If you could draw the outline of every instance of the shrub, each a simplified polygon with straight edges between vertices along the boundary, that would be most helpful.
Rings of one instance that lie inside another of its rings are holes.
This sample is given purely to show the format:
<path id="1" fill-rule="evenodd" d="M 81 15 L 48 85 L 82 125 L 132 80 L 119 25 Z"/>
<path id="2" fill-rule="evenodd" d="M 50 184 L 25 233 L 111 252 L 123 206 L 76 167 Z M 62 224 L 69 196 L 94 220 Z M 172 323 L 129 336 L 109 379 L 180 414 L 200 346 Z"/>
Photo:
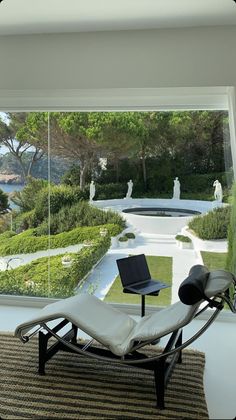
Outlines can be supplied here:
<path id="1" fill-rule="evenodd" d="M 74 229 L 69 232 L 66 232 L 55 235 L 47 236 L 49 235 L 37 236 L 37 229 L 30 229 L 17 235 L 12 234 L 12 237 L 5 237 L 1 240 L 0 245 L 0 254 L 1 256 L 18 254 L 23 253 L 31 253 L 50 248 L 54 249 L 57 248 L 66 247 L 72 245 L 80 244 L 87 240 L 93 241 L 100 237 L 100 230 L 101 226 L 97 226 L 93 227 L 79 227 Z M 115 236 L 114 233 L 116 234 L 120 233 L 121 229 L 118 225 L 109 224 L 107 225 L 102 225 L 106 227 L 108 234 L 108 239 L 111 236 Z M 48 242 L 50 237 L 50 243 Z"/>
<path id="2" fill-rule="evenodd" d="M 35 211 L 33 208 L 32 210 L 25 212 L 17 214 L 15 218 L 13 220 L 13 226 L 15 231 L 23 231 L 30 228 L 37 226 L 37 221 L 35 215 Z"/>
<path id="3" fill-rule="evenodd" d="M 182 235 L 176 235 L 175 239 L 178 241 L 186 243 L 190 243 L 192 242 L 190 238 L 188 236 Z"/>
<path id="4" fill-rule="evenodd" d="M 107 251 L 110 245 L 110 241 L 108 237 L 103 238 L 98 238 L 92 246 L 83 248 L 78 254 L 73 254 L 73 260 L 71 268 L 64 268 L 61 261 L 62 255 L 50 257 L 50 281 L 48 285 L 48 257 L 38 259 L 26 265 L 7 271 L 0 272 L 0 293 L 4 294 L 38 296 L 62 298 L 72 296 L 75 291 L 75 287 L 82 282 L 84 278 L 92 268 L 104 255 Z"/>
<path id="5" fill-rule="evenodd" d="M 229 271 L 235 274 L 236 274 L 236 183 L 234 183 L 232 190 L 232 200 L 231 213 L 228 232 L 228 250 L 226 266 Z"/>
<path id="6" fill-rule="evenodd" d="M 16 233 L 12 231 L 5 231 L 4 233 L 0 234 L 0 243 L 2 243 L 2 241 L 7 240 L 12 237 L 16 235 Z"/>
<path id="7" fill-rule="evenodd" d="M 128 241 L 128 237 L 126 236 L 122 236 L 118 239 L 120 242 L 124 242 Z"/>
<path id="8" fill-rule="evenodd" d="M 0 213 L 3 212 L 5 212 L 9 205 L 8 202 L 8 195 L 0 189 Z"/>
<path id="9" fill-rule="evenodd" d="M 104 200 L 115 199 L 124 198 L 126 194 L 127 190 L 127 184 L 125 183 L 111 183 L 107 184 L 96 184 L 96 200 Z"/>
<path id="10" fill-rule="evenodd" d="M 19 191 L 15 192 L 12 198 L 12 201 L 17 205 L 24 211 L 28 211 L 32 210 L 35 206 L 37 201 L 37 196 L 39 192 L 43 189 L 47 187 L 48 183 L 48 181 L 41 179 L 37 179 L 32 177 L 28 177 L 26 186 L 24 187 L 22 191 Z"/>
<path id="11" fill-rule="evenodd" d="M 191 220 L 189 224 L 189 228 L 193 230 L 200 239 L 206 240 L 223 239 L 227 238 L 227 234 L 230 217 L 231 206 L 226 206 L 224 207 L 217 208 L 204 215 L 198 216 Z"/>
<path id="12" fill-rule="evenodd" d="M 65 206 L 57 213 L 51 215 L 50 220 L 50 230 L 51 234 L 61 233 L 62 232 L 69 231 L 74 228 L 81 226 L 94 226 L 106 224 L 115 224 L 120 226 L 123 230 L 125 226 L 125 222 L 119 214 L 111 211 L 105 211 L 91 206 L 88 202 L 82 201 L 69 206 Z M 43 223 L 37 228 L 38 236 L 43 235 L 48 233 L 48 221 L 46 218 Z"/>
<path id="13" fill-rule="evenodd" d="M 125 236 L 129 239 L 135 239 L 135 234 L 132 232 L 128 232 L 124 234 L 126 235 Z"/>
<path id="14" fill-rule="evenodd" d="M 213 199 L 214 193 L 213 182 L 217 179 L 221 182 L 223 189 L 223 193 L 227 184 L 225 172 L 220 172 L 222 173 L 216 173 L 198 174 L 186 175 L 181 177 L 181 191 L 184 192 L 198 193 L 199 192 L 207 192 L 211 193 Z"/>
<path id="15" fill-rule="evenodd" d="M 50 212 L 52 215 L 58 212 L 62 207 L 66 206 L 70 206 L 83 198 L 83 194 L 79 187 L 74 187 L 63 185 L 59 185 L 57 186 L 53 186 L 42 189 L 37 196 L 37 199 L 35 207 L 35 215 L 38 221 L 42 222 L 46 218 L 48 217 L 49 207 L 49 192 L 50 194 Z"/>

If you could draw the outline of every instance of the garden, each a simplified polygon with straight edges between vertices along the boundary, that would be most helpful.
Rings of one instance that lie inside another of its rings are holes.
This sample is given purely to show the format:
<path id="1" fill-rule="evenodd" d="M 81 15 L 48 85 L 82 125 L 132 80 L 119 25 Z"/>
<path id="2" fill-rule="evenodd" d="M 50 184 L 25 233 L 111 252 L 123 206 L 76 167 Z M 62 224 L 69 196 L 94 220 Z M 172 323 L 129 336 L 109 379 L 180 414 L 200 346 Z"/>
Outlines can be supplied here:
<path id="1" fill-rule="evenodd" d="M 229 240 L 228 253 L 202 252 L 203 261 L 210 268 L 229 268 L 235 272 L 234 227 L 235 190 L 231 190 L 233 179 L 232 162 L 228 132 L 228 118 L 226 112 L 195 111 L 177 112 L 102 112 L 81 113 L 77 112 L 59 113 L 55 112 L 7 113 L 0 120 L 0 143 L 7 151 L 0 155 L 0 174 L 14 174 L 21 187 L 8 195 L 0 185 L 0 256 L 7 264 L 7 269 L 0 271 L 0 294 L 39 296 L 60 298 L 73 295 L 84 283 L 88 275 L 106 254 L 110 247 L 112 237 L 119 237 L 119 246 L 126 246 L 134 237 L 132 230 L 122 233 L 126 227 L 125 221 L 118 212 L 96 208 L 90 200 L 89 187 L 92 179 L 96 185 L 95 200 L 124 199 L 127 192 L 127 182 L 133 181 L 132 198 L 173 198 L 173 179 L 178 175 L 181 185 L 181 199 L 213 201 L 213 183 L 218 178 L 223 188 L 223 205 L 193 218 L 188 227 L 188 232 L 204 241 Z M 172 271 L 172 258 L 153 255 L 148 260 L 154 278 L 162 278 L 171 285 Z M 119 281 L 117 277 L 106 297 L 107 301 L 126 301 L 132 303 L 140 302 L 138 296 L 123 296 Z M 162 305 L 170 303 L 171 293 L 167 288 L 158 299 Z M 179 232 L 177 240 L 187 247 L 191 241 L 187 234 Z M 16 259 L 24 261 L 15 266 L 9 262 Z M 48 127 L 50 127 L 50 151 L 48 147 Z M 228 164 L 225 169 L 226 155 Z M 32 258 L 27 260 L 29 254 Z"/>

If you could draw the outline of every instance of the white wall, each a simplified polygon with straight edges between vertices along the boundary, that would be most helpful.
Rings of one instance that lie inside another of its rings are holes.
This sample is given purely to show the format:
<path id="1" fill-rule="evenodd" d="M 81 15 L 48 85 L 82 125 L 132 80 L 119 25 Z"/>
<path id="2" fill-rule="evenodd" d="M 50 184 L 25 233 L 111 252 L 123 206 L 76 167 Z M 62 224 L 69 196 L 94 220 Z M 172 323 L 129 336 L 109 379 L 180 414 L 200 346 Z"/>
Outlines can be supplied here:
<path id="1" fill-rule="evenodd" d="M 69 34 L 9 36 L 0 36 L 0 89 L 62 89 L 136 87 L 211 86 L 231 85 L 236 87 L 236 26 L 220 27 L 215 27 L 130 31 Z"/>

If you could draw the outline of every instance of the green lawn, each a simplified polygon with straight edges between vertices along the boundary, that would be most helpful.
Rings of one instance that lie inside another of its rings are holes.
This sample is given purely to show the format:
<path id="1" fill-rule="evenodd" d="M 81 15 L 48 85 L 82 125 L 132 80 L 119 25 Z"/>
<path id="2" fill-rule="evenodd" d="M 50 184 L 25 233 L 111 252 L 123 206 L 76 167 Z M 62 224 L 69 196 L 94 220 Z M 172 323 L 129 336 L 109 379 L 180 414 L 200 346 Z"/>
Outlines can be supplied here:
<path id="1" fill-rule="evenodd" d="M 160 280 L 167 284 L 172 285 L 172 257 L 146 256 L 150 272 L 153 279 Z M 105 301 L 123 303 L 140 304 L 141 298 L 139 295 L 124 293 L 121 285 L 121 281 L 118 275 L 113 284 L 105 298 Z M 159 296 L 147 296 L 145 300 L 146 304 L 152 305 L 165 306 L 171 304 L 171 287 L 161 290 Z"/>
<path id="2" fill-rule="evenodd" d="M 201 254 L 203 259 L 204 265 L 206 265 L 207 266 L 209 270 L 221 269 L 225 269 L 226 265 L 226 263 L 227 253 L 221 253 L 211 252 L 201 251 Z"/>

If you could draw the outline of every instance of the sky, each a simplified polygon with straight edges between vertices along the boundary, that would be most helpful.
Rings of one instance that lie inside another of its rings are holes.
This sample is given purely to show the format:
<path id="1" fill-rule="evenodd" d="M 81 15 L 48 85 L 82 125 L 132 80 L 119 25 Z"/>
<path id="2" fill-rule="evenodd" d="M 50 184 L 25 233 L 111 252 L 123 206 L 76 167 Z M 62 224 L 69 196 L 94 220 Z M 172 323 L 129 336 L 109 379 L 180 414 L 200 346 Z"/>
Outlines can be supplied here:
<path id="1" fill-rule="evenodd" d="M 9 149 L 4 145 L 1 145 L 0 143 L 0 155 L 6 155 L 4 154 L 9 153 Z M 6 113 L 2 112 L 0 112 L 0 117 L 3 121 L 7 123 L 9 121 L 6 116 Z M 29 148 L 28 151 L 30 151 L 34 150 L 34 148 Z M 16 144 L 17 144 L 17 141 L 13 142 Z"/>

